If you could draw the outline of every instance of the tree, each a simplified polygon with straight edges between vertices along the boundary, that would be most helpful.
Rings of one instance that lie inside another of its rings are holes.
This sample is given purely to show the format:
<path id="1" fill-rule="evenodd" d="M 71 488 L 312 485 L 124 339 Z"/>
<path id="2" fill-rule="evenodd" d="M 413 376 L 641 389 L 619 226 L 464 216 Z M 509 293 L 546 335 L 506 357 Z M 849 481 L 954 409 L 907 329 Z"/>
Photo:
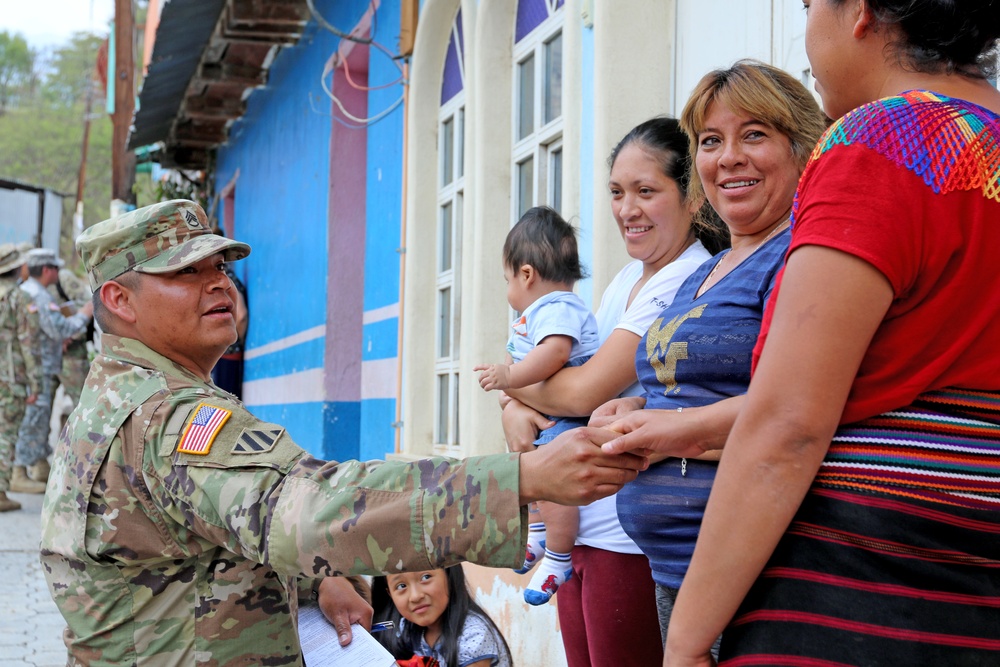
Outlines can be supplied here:
<path id="1" fill-rule="evenodd" d="M 91 33 L 75 33 L 69 40 L 54 49 L 44 68 L 40 67 L 40 83 L 0 117 L 0 177 L 51 189 L 67 195 L 64 228 L 70 230 L 73 195 L 76 191 L 81 155 L 85 107 L 85 93 L 94 76 L 97 49 L 104 38 Z M 84 196 L 84 225 L 88 226 L 108 217 L 111 188 L 111 122 L 98 98 L 92 114 Z"/>
<path id="2" fill-rule="evenodd" d="M 42 83 L 42 95 L 46 103 L 59 107 L 69 107 L 83 102 L 88 87 L 94 79 L 97 53 L 104 39 L 92 33 L 84 32 L 77 32 L 72 35 L 67 43 L 56 48 L 49 62 L 50 71 Z"/>
<path id="3" fill-rule="evenodd" d="M 22 35 L 5 31 L 0 31 L 0 114 L 6 111 L 10 102 L 26 89 L 30 89 L 35 80 L 35 70 L 36 52 L 31 49 Z"/>

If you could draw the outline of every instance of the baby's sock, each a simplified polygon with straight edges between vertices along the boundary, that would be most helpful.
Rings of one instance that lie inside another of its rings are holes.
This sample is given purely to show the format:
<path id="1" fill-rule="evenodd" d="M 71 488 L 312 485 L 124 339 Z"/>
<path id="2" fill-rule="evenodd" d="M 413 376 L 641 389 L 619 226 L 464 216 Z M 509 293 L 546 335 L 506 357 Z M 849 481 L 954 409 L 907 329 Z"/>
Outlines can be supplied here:
<path id="1" fill-rule="evenodd" d="M 525 555 L 524 562 L 521 568 L 514 569 L 514 573 L 521 574 L 526 573 L 534 567 L 543 556 L 545 552 L 546 537 L 545 524 L 539 523 L 529 523 L 528 537 Z"/>
<path id="2" fill-rule="evenodd" d="M 544 561 L 538 568 L 524 592 L 524 600 L 531 605 L 540 605 L 548 602 L 562 584 L 566 582 L 572 575 L 571 553 L 558 553 L 546 549 Z"/>

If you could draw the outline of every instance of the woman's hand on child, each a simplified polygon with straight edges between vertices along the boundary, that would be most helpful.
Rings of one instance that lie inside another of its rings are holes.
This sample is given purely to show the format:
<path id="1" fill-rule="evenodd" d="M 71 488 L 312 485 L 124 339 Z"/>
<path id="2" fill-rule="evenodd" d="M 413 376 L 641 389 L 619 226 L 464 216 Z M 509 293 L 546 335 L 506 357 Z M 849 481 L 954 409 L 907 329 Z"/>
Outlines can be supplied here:
<path id="1" fill-rule="evenodd" d="M 536 447 L 534 443 L 541 430 L 552 427 L 555 423 L 542 414 L 516 400 L 511 398 L 503 409 L 502 422 L 508 448 L 512 452 L 526 452 L 533 451 Z"/>
<path id="2" fill-rule="evenodd" d="M 481 373 L 479 377 L 479 383 L 482 388 L 487 391 L 496 390 L 505 390 L 509 388 L 510 368 L 510 364 L 485 364 L 483 365 L 477 365 L 473 370 Z"/>
<path id="3" fill-rule="evenodd" d="M 641 396 L 628 397 L 612 399 L 598 407 L 592 414 L 587 425 L 597 428 L 606 428 L 610 424 L 618 420 L 622 417 L 630 412 L 643 409 L 647 400 Z"/>

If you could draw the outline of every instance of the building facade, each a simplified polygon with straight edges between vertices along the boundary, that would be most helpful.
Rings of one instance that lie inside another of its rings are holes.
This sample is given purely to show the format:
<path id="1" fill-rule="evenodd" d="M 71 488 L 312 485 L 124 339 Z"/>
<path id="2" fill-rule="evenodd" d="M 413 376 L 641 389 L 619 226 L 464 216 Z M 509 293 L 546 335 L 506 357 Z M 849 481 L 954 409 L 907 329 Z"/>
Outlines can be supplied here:
<path id="1" fill-rule="evenodd" d="M 258 416 L 286 425 L 293 438 L 316 455 L 330 459 L 475 455 L 505 449 L 496 397 L 479 389 L 472 366 L 503 359 L 509 317 L 499 253 L 507 232 L 522 211 L 548 203 L 579 227 L 581 255 L 592 276 L 577 287 L 595 311 L 603 289 L 627 259 L 609 208 L 607 156 L 632 126 L 656 114 L 678 115 L 690 90 L 705 72 L 748 56 L 776 64 L 812 86 L 803 43 L 805 16 L 797 0 L 422 0 L 411 57 L 399 57 L 400 37 L 412 29 L 407 0 L 319 0 L 297 43 L 269 54 L 267 84 L 252 91 L 214 156 L 215 213 L 229 233 L 253 245 L 253 254 L 235 267 L 248 289 L 250 325 L 247 339 L 244 400 Z M 554 604 L 525 610 L 520 594 L 525 580 L 509 572 L 469 568 L 484 605 L 503 627 L 520 665 L 564 665 Z"/>

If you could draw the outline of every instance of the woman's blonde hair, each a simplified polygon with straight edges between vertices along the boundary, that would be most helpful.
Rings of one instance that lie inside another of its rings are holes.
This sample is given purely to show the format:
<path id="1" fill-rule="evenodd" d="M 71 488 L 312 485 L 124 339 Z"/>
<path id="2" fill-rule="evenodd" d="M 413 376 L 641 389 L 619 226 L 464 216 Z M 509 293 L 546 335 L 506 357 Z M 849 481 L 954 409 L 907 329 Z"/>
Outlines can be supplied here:
<path id="1" fill-rule="evenodd" d="M 686 103 L 680 118 L 681 126 L 689 138 L 691 155 L 696 157 L 698 149 L 698 134 L 705 129 L 705 121 L 712 105 L 718 102 L 738 113 L 743 113 L 778 130 L 790 140 L 793 156 L 802 168 L 829 121 L 810 92 L 796 79 L 785 71 L 762 62 L 750 59 L 736 61 L 732 67 L 709 72 L 699 82 Z M 696 170 L 692 168 L 691 189 L 694 196 L 704 196 L 704 189 Z"/>

